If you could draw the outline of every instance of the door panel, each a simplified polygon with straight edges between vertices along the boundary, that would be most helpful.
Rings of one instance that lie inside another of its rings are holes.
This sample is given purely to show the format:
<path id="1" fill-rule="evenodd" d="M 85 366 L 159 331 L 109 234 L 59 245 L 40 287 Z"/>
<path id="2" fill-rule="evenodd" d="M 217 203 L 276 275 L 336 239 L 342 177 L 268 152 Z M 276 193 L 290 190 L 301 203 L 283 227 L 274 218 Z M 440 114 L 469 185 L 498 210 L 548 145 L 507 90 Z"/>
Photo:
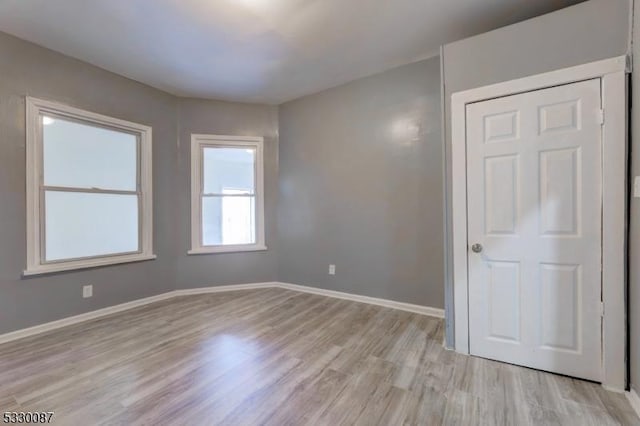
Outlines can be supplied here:
<path id="1" fill-rule="evenodd" d="M 486 234 L 512 234 L 515 232 L 517 223 L 517 198 L 518 181 L 517 183 L 518 161 L 517 156 L 507 155 L 509 156 L 491 157 L 485 159 L 485 208 L 486 230 Z"/>
<path id="2" fill-rule="evenodd" d="M 484 117 L 484 125 L 485 143 L 502 142 L 518 138 L 519 128 L 519 111 L 510 111 Z"/>
<path id="3" fill-rule="evenodd" d="M 601 241 L 602 183 L 600 104 L 600 81 L 596 79 L 467 105 L 467 159 L 468 235 L 469 245 L 480 243 L 484 247 L 481 253 L 469 252 L 469 325 L 471 354 L 597 381 L 601 379 Z"/>
<path id="4" fill-rule="evenodd" d="M 580 119 L 581 109 L 580 99 L 563 102 L 538 107 L 539 115 L 539 134 L 576 131 L 580 130 Z"/>
<path id="5" fill-rule="evenodd" d="M 545 347 L 551 349 L 555 348 L 580 352 L 579 341 L 581 323 L 580 306 L 578 302 L 581 292 L 580 265 L 541 264 L 541 309 L 542 333 L 541 344 Z"/>
<path id="6" fill-rule="evenodd" d="M 487 262 L 489 276 L 488 285 L 489 296 L 490 332 L 490 338 L 515 342 L 520 342 L 520 329 L 519 325 L 520 309 L 520 283 L 519 264 L 515 262 Z"/>
<path id="7" fill-rule="evenodd" d="M 562 150 L 544 151 L 540 153 L 540 185 L 541 197 L 540 202 L 541 206 L 540 211 L 541 235 L 554 236 L 564 235 L 577 236 L 579 231 L 578 220 L 581 215 L 579 211 L 580 205 L 576 197 L 581 193 L 581 189 L 577 187 L 578 183 L 580 155 L 580 147 Z"/>

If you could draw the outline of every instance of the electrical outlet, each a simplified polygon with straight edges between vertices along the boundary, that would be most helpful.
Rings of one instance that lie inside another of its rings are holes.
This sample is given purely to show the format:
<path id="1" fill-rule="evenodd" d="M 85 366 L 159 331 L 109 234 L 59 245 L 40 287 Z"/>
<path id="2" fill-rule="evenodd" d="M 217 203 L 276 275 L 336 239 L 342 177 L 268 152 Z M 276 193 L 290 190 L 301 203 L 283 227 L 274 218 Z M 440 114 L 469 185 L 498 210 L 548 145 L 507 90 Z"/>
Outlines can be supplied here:
<path id="1" fill-rule="evenodd" d="M 91 285 L 86 285 L 82 287 L 83 293 L 83 298 L 88 298 L 92 297 L 93 293 L 93 286 Z"/>
<path id="2" fill-rule="evenodd" d="M 335 275 L 336 273 L 336 268 L 334 264 L 330 264 L 329 267 L 329 275 Z"/>

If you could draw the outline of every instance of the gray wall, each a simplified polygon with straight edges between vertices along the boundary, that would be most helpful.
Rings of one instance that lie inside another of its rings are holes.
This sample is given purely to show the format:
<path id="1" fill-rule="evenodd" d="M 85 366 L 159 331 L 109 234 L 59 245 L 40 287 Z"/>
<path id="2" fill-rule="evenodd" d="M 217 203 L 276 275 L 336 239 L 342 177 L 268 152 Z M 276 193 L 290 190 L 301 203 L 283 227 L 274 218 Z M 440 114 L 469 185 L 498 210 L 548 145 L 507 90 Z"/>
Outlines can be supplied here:
<path id="1" fill-rule="evenodd" d="M 177 288 L 192 288 L 243 283 L 277 281 L 277 223 L 278 187 L 278 108 L 274 106 L 256 105 L 192 99 L 180 99 L 179 104 L 179 174 L 177 206 L 178 210 L 178 238 L 175 242 L 177 249 Z M 195 255 L 186 256 L 187 251 L 190 247 L 190 137 L 191 133 L 204 133 L 226 135 L 255 136 L 265 136 L 265 215 L 266 221 L 265 236 L 268 250 L 260 252 Z"/>
<path id="2" fill-rule="evenodd" d="M 439 58 L 432 58 L 305 97 L 282 105 L 280 111 L 279 277 L 281 281 L 436 307 L 443 307 L 443 232 L 442 157 Z M 336 276 L 328 275 L 328 264 L 336 264 Z"/>
<path id="3" fill-rule="evenodd" d="M 629 292 L 628 296 L 630 335 L 630 355 L 631 385 L 640 395 L 640 263 L 638 259 L 640 255 L 640 198 L 630 198 L 629 256 Z M 640 176 L 640 136 L 640 1 L 636 0 L 634 6 L 635 11 L 634 15 L 633 54 L 632 96 L 631 127 L 632 138 L 630 146 L 631 166 L 631 176 Z"/>
<path id="4" fill-rule="evenodd" d="M 276 244 L 277 162 L 277 107 L 271 107 L 210 101 L 182 100 L 149 87 L 0 32 L 0 169 L 0 333 L 23 328 L 172 290 L 179 284 L 180 288 L 275 280 L 277 271 Z M 57 101 L 91 111 L 152 126 L 153 130 L 154 245 L 158 260 L 22 278 L 26 255 L 25 192 L 25 95 Z M 189 135 L 191 131 L 245 135 L 262 135 L 266 136 L 267 240 L 271 250 L 263 253 L 186 256 L 189 240 Z M 93 283 L 94 297 L 82 300 L 81 286 Z M 178 116 L 184 121 L 179 126 Z"/>
<path id="5" fill-rule="evenodd" d="M 450 102 L 451 94 L 459 91 L 546 72 L 626 54 L 629 46 L 630 0 L 591 0 L 558 11 L 447 45 L 443 49 L 443 81 L 445 97 L 445 121 L 446 173 L 447 189 L 445 193 L 449 194 L 451 177 L 450 170 Z M 453 287 L 451 279 L 451 263 L 448 261 L 445 297 L 447 324 L 447 344 L 453 347 Z M 451 244 L 447 237 L 448 260 L 452 259 Z M 450 212 L 450 197 L 447 196 L 447 211 Z M 447 235 L 451 235 L 449 220 L 447 226 Z"/>
<path id="6" fill-rule="evenodd" d="M 119 76 L 2 33 L 0 35 L 0 144 L 0 333 L 22 328 L 171 290 L 174 284 L 174 230 L 177 154 L 175 139 L 177 102 L 174 97 Z M 25 95 L 52 100 L 99 113 L 148 125 L 153 127 L 154 197 L 154 223 L 155 249 L 159 260 L 26 278 L 21 278 L 26 256 L 25 217 Z M 94 284 L 94 297 L 82 300 L 81 286 L 86 284 Z"/>

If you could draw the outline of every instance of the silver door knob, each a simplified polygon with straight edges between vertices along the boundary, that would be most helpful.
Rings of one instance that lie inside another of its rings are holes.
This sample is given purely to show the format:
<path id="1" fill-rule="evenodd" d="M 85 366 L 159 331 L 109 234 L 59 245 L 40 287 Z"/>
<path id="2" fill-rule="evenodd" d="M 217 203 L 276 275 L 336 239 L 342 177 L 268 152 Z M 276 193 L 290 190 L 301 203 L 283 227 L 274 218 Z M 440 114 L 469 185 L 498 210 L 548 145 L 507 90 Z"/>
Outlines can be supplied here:
<path id="1" fill-rule="evenodd" d="M 473 244 L 471 248 L 474 253 L 478 253 L 482 252 L 483 248 L 482 244 L 476 243 L 474 244 Z"/>

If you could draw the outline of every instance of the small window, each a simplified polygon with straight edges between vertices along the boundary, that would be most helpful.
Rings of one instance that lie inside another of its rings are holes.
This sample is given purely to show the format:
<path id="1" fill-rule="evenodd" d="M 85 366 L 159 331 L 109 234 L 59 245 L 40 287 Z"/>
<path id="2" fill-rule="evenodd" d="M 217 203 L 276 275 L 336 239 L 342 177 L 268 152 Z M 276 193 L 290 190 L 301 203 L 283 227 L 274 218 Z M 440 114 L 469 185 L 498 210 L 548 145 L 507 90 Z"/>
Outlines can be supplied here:
<path id="1" fill-rule="evenodd" d="M 151 128 L 95 114 L 55 103 L 27 97 L 27 258 L 26 275 L 106 265 L 154 258 L 152 248 L 151 175 Z"/>
<path id="2" fill-rule="evenodd" d="M 189 254 L 249 251 L 266 250 L 264 232 L 263 155 L 263 137 L 245 137 L 202 135 L 192 135 L 191 154 L 191 171 L 192 247 Z"/>

